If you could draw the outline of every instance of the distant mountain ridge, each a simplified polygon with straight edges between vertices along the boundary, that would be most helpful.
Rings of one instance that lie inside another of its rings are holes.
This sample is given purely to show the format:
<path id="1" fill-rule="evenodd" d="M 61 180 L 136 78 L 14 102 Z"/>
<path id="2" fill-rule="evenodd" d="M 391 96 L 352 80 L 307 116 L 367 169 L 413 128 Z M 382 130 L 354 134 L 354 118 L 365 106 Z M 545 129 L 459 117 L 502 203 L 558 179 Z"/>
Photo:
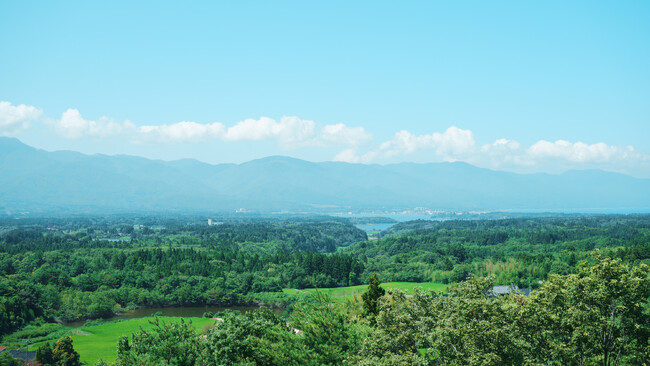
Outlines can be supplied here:
<path id="1" fill-rule="evenodd" d="M 480 168 L 464 163 L 449 163 L 370 165 L 335 162 L 314 163 L 288 157 L 274 156 L 238 164 L 223 164 L 213 165 L 189 159 L 168 162 L 131 156 L 86 155 L 68 151 L 47 152 L 33 148 L 11 138 L 0 138 L 0 213 L 39 212 L 97 213 L 103 212 L 226 212 L 241 209 L 262 212 L 283 211 L 321 211 L 325 208 L 336 210 L 427 208 L 457 210 L 578 209 L 650 209 L 650 180 L 596 170 L 567 172 L 559 175 L 541 174 L 517 174 Z"/>

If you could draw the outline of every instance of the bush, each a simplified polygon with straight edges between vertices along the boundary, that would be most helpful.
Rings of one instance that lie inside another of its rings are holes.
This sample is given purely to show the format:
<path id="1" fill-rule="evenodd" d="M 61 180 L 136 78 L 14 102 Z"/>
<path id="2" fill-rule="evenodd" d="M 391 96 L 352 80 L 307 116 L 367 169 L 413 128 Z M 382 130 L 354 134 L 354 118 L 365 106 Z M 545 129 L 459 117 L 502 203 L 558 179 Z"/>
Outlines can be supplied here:
<path id="1" fill-rule="evenodd" d="M 41 326 L 27 326 L 21 330 L 13 333 L 4 337 L 3 340 L 4 345 L 12 347 L 17 347 L 24 346 L 24 340 L 29 339 L 31 343 L 39 343 L 45 341 L 58 339 L 59 338 L 65 336 L 69 329 L 61 324 L 53 323 L 48 323 Z"/>

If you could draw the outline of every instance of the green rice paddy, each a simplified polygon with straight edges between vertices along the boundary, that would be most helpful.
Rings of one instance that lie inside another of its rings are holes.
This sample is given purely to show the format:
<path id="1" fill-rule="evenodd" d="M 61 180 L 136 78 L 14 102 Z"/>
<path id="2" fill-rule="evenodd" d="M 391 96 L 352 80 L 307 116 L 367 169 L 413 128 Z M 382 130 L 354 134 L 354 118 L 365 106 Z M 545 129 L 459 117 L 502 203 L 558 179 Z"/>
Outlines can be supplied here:
<path id="1" fill-rule="evenodd" d="M 284 289 L 282 290 L 288 294 L 315 294 L 317 290 L 322 293 L 330 295 L 335 300 L 340 301 L 355 296 L 359 296 L 364 292 L 368 285 L 360 285 L 356 286 L 330 288 Z M 413 295 L 415 287 L 419 287 L 426 291 L 431 290 L 446 293 L 448 285 L 439 283 L 430 282 L 424 283 L 402 282 L 387 282 L 380 285 L 384 288 L 400 289 L 408 295 Z"/>
<path id="2" fill-rule="evenodd" d="M 110 322 L 100 325 L 84 326 L 71 330 L 70 334 L 73 340 L 73 347 L 80 355 L 80 360 L 88 365 L 93 365 L 100 359 L 105 361 L 112 362 L 116 360 L 117 343 L 119 338 L 123 335 L 129 335 L 140 330 L 140 328 L 146 329 L 153 326 L 149 323 L 154 318 L 149 317 L 127 320 Z M 192 322 L 193 326 L 199 333 L 204 325 L 215 322 L 215 319 L 201 318 L 159 317 L 161 323 L 177 322 L 181 319 Z M 43 342 L 31 345 L 29 350 L 36 350 Z M 56 341 L 49 341 L 52 346 Z"/>

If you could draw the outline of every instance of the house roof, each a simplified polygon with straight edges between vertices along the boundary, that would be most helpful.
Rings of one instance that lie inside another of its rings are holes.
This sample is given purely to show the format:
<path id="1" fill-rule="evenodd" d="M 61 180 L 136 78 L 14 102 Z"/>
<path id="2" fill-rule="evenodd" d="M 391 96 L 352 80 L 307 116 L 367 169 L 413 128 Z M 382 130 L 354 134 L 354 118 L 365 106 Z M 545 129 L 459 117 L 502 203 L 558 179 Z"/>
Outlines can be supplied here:
<path id="1" fill-rule="evenodd" d="M 511 292 L 511 286 L 507 285 L 496 285 L 498 286 L 493 286 L 493 288 L 491 290 L 492 293 L 499 295 L 506 294 Z M 518 288 L 516 287 L 513 288 L 514 292 L 518 292 Z"/>
<path id="2" fill-rule="evenodd" d="M 526 296 L 530 294 L 531 290 L 529 289 L 521 289 L 517 287 L 519 286 L 501 285 L 496 285 L 498 286 L 493 286 L 492 289 L 488 290 L 488 293 L 494 296 L 503 295 L 510 293 L 521 293 Z"/>
<path id="3" fill-rule="evenodd" d="M 6 350 L 7 346 L 0 346 L 0 352 L 4 352 L 2 351 Z"/>
<path id="4" fill-rule="evenodd" d="M 35 358 L 36 352 L 34 351 L 27 351 L 13 350 L 9 350 L 10 354 L 15 358 L 21 359 L 25 361 L 33 361 Z"/>

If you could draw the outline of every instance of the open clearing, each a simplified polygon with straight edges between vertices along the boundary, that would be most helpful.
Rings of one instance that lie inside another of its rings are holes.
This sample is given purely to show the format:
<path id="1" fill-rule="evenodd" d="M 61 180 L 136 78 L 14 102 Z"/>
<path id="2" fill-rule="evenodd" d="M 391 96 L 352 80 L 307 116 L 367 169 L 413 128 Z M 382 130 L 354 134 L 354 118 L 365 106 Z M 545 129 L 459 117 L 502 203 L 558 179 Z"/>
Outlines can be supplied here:
<path id="1" fill-rule="evenodd" d="M 76 328 L 70 332 L 73 342 L 74 349 L 80 354 L 80 360 L 88 365 L 93 365 L 100 359 L 111 362 L 115 361 L 116 357 L 117 343 L 118 339 L 123 335 L 129 335 L 140 330 L 140 328 L 146 329 L 153 326 L 149 323 L 154 319 L 151 317 L 134 319 L 110 322 L 100 325 Z M 187 322 L 191 321 L 194 328 L 200 332 L 204 325 L 215 322 L 215 319 L 202 318 L 160 317 L 159 318 L 161 323 L 177 322 L 183 319 Z M 30 350 L 35 350 L 44 342 L 30 345 Z M 57 341 L 49 341 L 52 346 Z"/>
<path id="2" fill-rule="evenodd" d="M 283 289 L 284 292 L 288 294 L 313 294 L 317 291 L 330 295 L 334 299 L 340 301 L 355 296 L 359 296 L 364 292 L 368 285 L 357 285 L 359 286 L 354 286 L 330 288 L 321 288 L 317 289 L 313 288 L 301 289 Z M 448 285 L 440 283 L 428 282 L 424 283 L 402 282 L 387 282 L 380 285 L 386 289 L 390 288 L 403 290 L 408 295 L 413 295 L 415 287 L 419 287 L 426 291 L 429 290 L 446 293 Z"/>

